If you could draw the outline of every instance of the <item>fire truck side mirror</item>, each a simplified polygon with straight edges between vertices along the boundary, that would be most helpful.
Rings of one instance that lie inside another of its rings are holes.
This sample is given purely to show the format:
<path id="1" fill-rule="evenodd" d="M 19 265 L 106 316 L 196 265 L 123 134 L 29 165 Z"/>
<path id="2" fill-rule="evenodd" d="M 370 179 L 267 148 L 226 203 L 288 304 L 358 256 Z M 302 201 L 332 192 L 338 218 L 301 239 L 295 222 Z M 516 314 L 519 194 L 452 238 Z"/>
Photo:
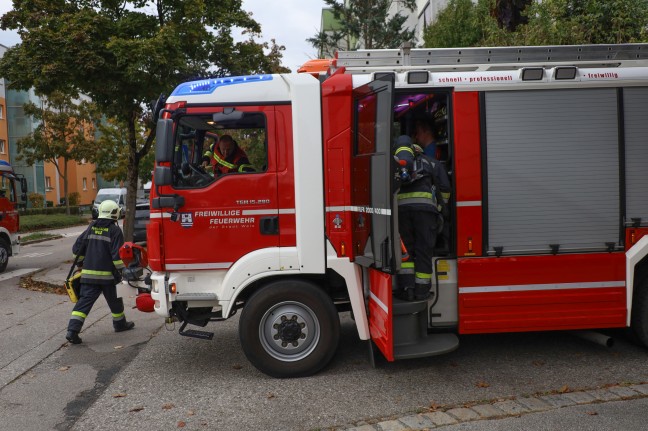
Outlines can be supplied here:
<path id="1" fill-rule="evenodd" d="M 21 193 L 20 197 L 23 202 L 26 202 L 27 200 L 27 193 L 28 191 L 27 182 L 26 178 L 22 177 L 19 179 L 21 188 Z"/>
<path id="2" fill-rule="evenodd" d="M 157 163 L 170 162 L 173 160 L 173 120 L 169 119 L 161 119 L 157 121 L 156 138 L 155 160 Z M 162 186 L 158 182 L 155 183 Z"/>
<path id="3" fill-rule="evenodd" d="M 170 167 L 166 166 L 156 166 L 154 172 L 154 181 L 156 186 L 166 186 L 172 184 L 172 172 Z"/>

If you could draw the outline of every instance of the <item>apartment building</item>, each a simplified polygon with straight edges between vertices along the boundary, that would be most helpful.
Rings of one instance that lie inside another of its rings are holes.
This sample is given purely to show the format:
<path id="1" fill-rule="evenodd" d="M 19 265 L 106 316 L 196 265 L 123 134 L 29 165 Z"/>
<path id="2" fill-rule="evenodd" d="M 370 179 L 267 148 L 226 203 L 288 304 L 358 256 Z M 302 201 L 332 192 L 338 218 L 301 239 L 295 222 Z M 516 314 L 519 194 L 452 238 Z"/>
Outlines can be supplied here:
<path id="1" fill-rule="evenodd" d="M 27 180 L 29 192 L 35 192 L 43 195 L 46 201 L 50 201 L 55 205 L 59 204 L 64 197 L 63 179 L 59 175 L 54 163 L 40 161 L 31 166 L 18 159 L 17 142 L 32 133 L 39 124 L 30 117 L 24 114 L 24 103 L 31 102 L 41 106 L 42 101 L 32 90 L 22 91 L 8 89 L 6 79 L 0 79 L 0 160 L 4 160 L 12 164 L 15 172 L 24 175 Z M 99 188 L 105 186 L 105 182 L 101 181 L 95 171 L 95 165 L 90 163 L 72 161 L 68 162 L 68 193 L 78 192 L 81 198 L 79 203 L 86 206 L 93 201 Z M 6 53 L 7 47 L 0 44 L 0 58 Z M 57 163 L 64 163 L 61 158 Z"/>

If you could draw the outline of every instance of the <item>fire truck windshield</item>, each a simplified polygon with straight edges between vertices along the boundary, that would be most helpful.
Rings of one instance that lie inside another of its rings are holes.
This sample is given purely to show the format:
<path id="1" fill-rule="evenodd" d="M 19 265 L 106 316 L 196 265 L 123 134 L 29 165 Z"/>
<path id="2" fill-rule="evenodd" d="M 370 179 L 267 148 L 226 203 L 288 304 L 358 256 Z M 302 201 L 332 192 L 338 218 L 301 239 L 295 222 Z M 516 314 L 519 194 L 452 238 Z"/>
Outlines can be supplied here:
<path id="1" fill-rule="evenodd" d="M 176 128 L 173 163 L 173 186 L 181 188 L 190 188 L 205 187 L 224 175 L 237 174 L 251 174 L 265 171 L 267 167 L 266 117 L 264 113 L 246 110 L 246 112 L 234 111 L 236 115 L 223 114 L 221 108 L 208 113 L 201 109 L 201 113 L 184 115 L 179 117 Z"/>
<path id="2" fill-rule="evenodd" d="M 16 202 L 15 185 L 14 177 L 12 174 L 2 173 L 0 180 L 0 198 L 6 198 L 12 202 Z"/>

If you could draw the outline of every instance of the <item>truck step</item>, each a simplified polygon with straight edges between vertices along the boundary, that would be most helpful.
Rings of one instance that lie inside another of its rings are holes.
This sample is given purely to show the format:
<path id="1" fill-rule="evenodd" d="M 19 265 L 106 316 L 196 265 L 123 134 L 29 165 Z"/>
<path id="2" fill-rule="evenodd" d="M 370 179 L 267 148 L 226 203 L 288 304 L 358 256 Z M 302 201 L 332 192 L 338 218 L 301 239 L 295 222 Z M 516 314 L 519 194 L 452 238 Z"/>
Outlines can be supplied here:
<path id="1" fill-rule="evenodd" d="M 181 330 L 180 329 L 179 334 L 183 336 L 191 337 L 206 340 L 212 340 L 215 333 L 205 331 L 190 329 L 185 331 Z"/>
<path id="2" fill-rule="evenodd" d="M 454 333 L 438 333 L 436 334 L 429 334 L 420 338 L 414 343 L 398 345 L 394 344 L 394 359 L 410 359 L 438 355 L 451 352 L 457 349 L 459 345 L 459 339 Z"/>

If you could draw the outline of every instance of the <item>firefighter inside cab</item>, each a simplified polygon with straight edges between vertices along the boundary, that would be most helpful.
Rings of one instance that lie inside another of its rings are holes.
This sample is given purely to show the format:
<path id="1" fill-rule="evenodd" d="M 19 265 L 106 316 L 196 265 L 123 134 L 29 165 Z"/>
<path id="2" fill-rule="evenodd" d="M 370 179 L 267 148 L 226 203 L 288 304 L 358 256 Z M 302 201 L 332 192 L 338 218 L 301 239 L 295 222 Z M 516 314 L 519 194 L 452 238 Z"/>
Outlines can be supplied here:
<path id="1" fill-rule="evenodd" d="M 231 135 L 223 135 L 219 138 L 215 133 L 208 132 L 205 138 L 211 138 L 212 142 L 203 155 L 203 168 L 215 176 L 219 176 L 227 173 L 240 172 L 253 172 L 254 170 L 244 150 L 240 148 L 238 144 Z"/>
<path id="2" fill-rule="evenodd" d="M 408 301 L 426 300 L 430 295 L 432 272 L 432 260 L 437 239 L 443 228 L 443 208 L 450 196 L 451 186 L 446 171 L 439 161 L 425 155 L 420 146 L 412 144 L 410 136 L 402 135 L 396 138 L 394 156 L 399 167 L 398 175 L 401 185 L 397 196 L 398 202 L 398 227 L 407 255 L 402 263 L 398 276 L 398 288 L 395 293 L 398 298 Z"/>

